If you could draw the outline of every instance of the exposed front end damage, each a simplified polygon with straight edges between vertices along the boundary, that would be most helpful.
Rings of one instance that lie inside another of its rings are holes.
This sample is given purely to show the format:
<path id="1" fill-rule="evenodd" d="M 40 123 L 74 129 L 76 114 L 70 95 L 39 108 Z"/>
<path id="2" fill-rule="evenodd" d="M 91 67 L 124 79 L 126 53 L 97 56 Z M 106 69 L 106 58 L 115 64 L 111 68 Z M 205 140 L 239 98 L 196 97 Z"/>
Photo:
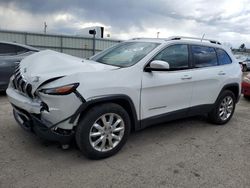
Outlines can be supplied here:
<path id="1" fill-rule="evenodd" d="M 70 142 L 74 135 L 74 128 L 76 125 L 78 116 L 73 112 L 76 112 L 79 107 L 85 103 L 85 101 L 79 94 L 76 90 L 68 94 L 62 95 L 51 95 L 41 92 L 40 88 L 43 88 L 43 86 L 38 87 L 34 91 L 32 84 L 23 75 L 19 67 L 17 67 L 15 74 L 11 77 L 8 89 L 6 91 L 8 98 L 10 102 L 13 107 L 13 113 L 16 120 L 20 126 L 26 130 L 33 132 L 38 135 L 38 136 L 47 140 L 60 142 L 62 144 L 66 144 Z M 55 79 L 49 79 L 52 83 Z"/>
<path id="2" fill-rule="evenodd" d="M 106 70 L 112 70 L 117 69 L 117 67 L 105 65 L 88 60 L 83 60 L 79 58 L 56 52 L 48 50 L 45 50 L 32 55 L 26 58 L 17 66 L 14 74 L 10 80 L 9 86 L 6 92 L 9 100 L 13 107 L 14 116 L 16 120 L 24 129 L 29 130 L 35 133 L 39 136 L 48 140 L 60 142 L 62 144 L 66 144 L 73 138 L 76 125 L 77 125 L 81 110 L 84 106 L 86 102 L 77 89 L 80 84 L 76 81 L 79 81 L 75 74 L 86 72 L 96 72 Z"/>
<path id="3" fill-rule="evenodd" d="M 57 96 L 42 94 L 33 98 L 31 98 L 16 89 L 9 87 L 6 92 L 7 92 L 8 98 L 13 107 L 14 116 L 19 125 L 26 130 L 32 131 L 42 138 L 53 141 L 57 141 L 63 144 L 69 143 L 72 138 L 74 134 L 74 128 L 77 122 L 77 118 L 75 118 L 77 110 L 84 102 L 74 93 L 67 95 Z"/>

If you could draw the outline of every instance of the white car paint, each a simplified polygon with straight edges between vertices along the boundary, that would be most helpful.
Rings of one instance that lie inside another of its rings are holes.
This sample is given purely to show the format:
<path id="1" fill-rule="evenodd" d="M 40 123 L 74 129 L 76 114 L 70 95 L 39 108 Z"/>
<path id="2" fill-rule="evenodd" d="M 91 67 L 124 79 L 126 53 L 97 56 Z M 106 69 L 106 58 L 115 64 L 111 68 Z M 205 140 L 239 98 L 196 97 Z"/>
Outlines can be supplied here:
<path id="1" fill-rule="evenodd" d="M 102 64 L 88 60 L 84 60 L 80 58 L 57 52 L 50 50 L 45 50 L 27 57 L 20 64 L 20 71 L 23 76 L 27 81 L 32 83 L 34 91 L 33 92 L 37 89 L 40 84 L 47 80 L 51 78 L 69 75 L 85 72 L 97 72 L 110 70 L 117 69 L 117 67 Z M 38 77 L 38 82 L 37 80 Z"/>
<path id="2" fill-rule="evenodd" d="M 173 44 L 191 44 L 204 45 L 217 48 L 223 48 L 221 45 L 197 42 L 186 40 L 171 40 L 145 39 L 140 41 L 161 43 L 161 44 L 133 66 L 122 68 L 103 64 L 90 60 L 84 60 L 68 55 L 48 50 L 37 53 L 26 58 L 20 63 L 21 74 L 26 81 L 32 84 L 33 88 L 32 93 L 36 95 L 36 99 L 31 99 L 25 100 L 29 97 L 18 90 L 14 89 L 12 83 L 7 90 L 7 94 L 11 103 L 31 113 L 33 112 L 29 106 L 37 102 L 43 101 L 49 106 L 49 112 L 41 110 L 41 118 L 52 123 L 56 123 L 65 118 L 73 114 L 82 102 L 73 94 L 59 96 L 43 94 L 38 90 L 49 88 L 53 88 L 73 83 L 80 83 L 77 90 L 86 101 L 88 101 L 106 96 L 111 96 L 117 94 L 127 95 L 132 101 L 135 107 L 136 113 L 139 120 L 190 107 L 205 104 L 213 104 L 216 100 L 219 93 L 225 84 L 232 83 L 241 83 L 241 72 L 240 67 L 229 51 L 227 51 L 233 62 L 232 64 L 220 66 L 169 72 L 145 72 L 144 68 L 151 58 L 162 49 Z M 67 121 L 56 125 L 64 129 L 71 129 L 77 125 L 77 121 L 71 124 Z M 61 78 L 43 85 L 40 85 L 49 79 L 63 76 Z"/>
<path id="3" fill-rule="evenodd" d="M 142 102 L 141 110 L 142 108 L 141 117 L 143 119 L 157 115 L 166 113 L 177 110 L 183 109 L 189 107 L 192 95 L 193 85 L 192 81 L 188 79 L 184 79 L 188 76 L 192 76 L 190 70 L 185 70 L 181 71 L 176 71 L 165 73 L 167 72 L 154 72 L 150 73 L 144 72 L 143 74 L 142 81 L 141 104 Z"/>

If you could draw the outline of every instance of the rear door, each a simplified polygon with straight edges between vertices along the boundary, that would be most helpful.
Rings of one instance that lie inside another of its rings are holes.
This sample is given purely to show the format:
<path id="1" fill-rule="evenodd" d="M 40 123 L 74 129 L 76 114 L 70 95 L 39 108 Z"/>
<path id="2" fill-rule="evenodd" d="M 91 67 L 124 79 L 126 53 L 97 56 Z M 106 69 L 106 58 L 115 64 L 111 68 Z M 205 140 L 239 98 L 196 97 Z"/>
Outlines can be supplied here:
<path id="1" fill-rule="evenodd" d="M 217 98 L 222 87 L 224 82 L 225 82 L 227 77 L 230 60 L 225 60 L 221 51 L 221 50 L 206 46 L 192 45 L 191 47 L 193 67 L 193 79 L 194 85 L 192 97 L 191 106 L 193 107 L 206 104 L 213 104 Z M 217 56 L 218 53 L 218 58 Z"/>
<path id="2" fill-rule="evenodd" d="M 160 60 L 165 61 L 169 63 L 170 67 L 169 71 L 161 71 L 143 72 L 142 82 L 141 99 L 141 119 L 145 119 L 151 117 L 159 115 L 168 114 L 171 112 L 176 112 L 180 110 L 184 113 L 184 108 L 186 110 L 190 104 L 193 84 L 192 81 L 192 71 L 189 64 L 189 50 L 187 44 L 176 44 L 167 47 L 154 57 L 151 61 L 156 60 Z"/>

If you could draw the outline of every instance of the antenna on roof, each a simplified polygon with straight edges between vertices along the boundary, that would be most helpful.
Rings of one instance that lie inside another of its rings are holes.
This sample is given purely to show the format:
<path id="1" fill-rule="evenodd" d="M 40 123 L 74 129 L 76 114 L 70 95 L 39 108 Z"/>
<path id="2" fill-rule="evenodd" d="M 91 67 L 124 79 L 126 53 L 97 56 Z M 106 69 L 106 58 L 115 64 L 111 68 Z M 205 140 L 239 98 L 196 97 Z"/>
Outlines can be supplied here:
<path id="1" fill-rule="evenodd" d="M 202 42 L 205 36 L 205 32 L 202 36 L 201 41 Z"/>

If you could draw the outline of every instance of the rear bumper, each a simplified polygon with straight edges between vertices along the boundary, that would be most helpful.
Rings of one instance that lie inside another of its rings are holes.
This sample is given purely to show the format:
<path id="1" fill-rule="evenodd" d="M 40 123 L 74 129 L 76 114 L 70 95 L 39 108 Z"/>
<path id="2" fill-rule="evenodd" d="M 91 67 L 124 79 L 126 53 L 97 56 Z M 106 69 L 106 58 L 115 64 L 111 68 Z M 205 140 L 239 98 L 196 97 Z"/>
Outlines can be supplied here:
<path id="1" fill-rule="evenodd" d="M 58 142 L 62 144 L 66 144 L 70 143 L 74 136 L 74 132 L 73 130 L 69 131 L 62 130 L 55 128 L 50 128 L 52 124 L 49 122 L 45 122 L 39 119 L 39 117 L 36 117 L 36 115 L 28 113 L 28 112 L 22 109 L 20 109 L 14 106 L 13 112 L 15 119 L 20 126 L 25 130 L 34 133 L 39 137 L 47 140 L 52 141 Z"/>
<path id="2" fill-rule="evenodd" d="M 242 82 L 242 94 L 246 96 L 250 96 L 250 84 L 246 82 Z"/>

